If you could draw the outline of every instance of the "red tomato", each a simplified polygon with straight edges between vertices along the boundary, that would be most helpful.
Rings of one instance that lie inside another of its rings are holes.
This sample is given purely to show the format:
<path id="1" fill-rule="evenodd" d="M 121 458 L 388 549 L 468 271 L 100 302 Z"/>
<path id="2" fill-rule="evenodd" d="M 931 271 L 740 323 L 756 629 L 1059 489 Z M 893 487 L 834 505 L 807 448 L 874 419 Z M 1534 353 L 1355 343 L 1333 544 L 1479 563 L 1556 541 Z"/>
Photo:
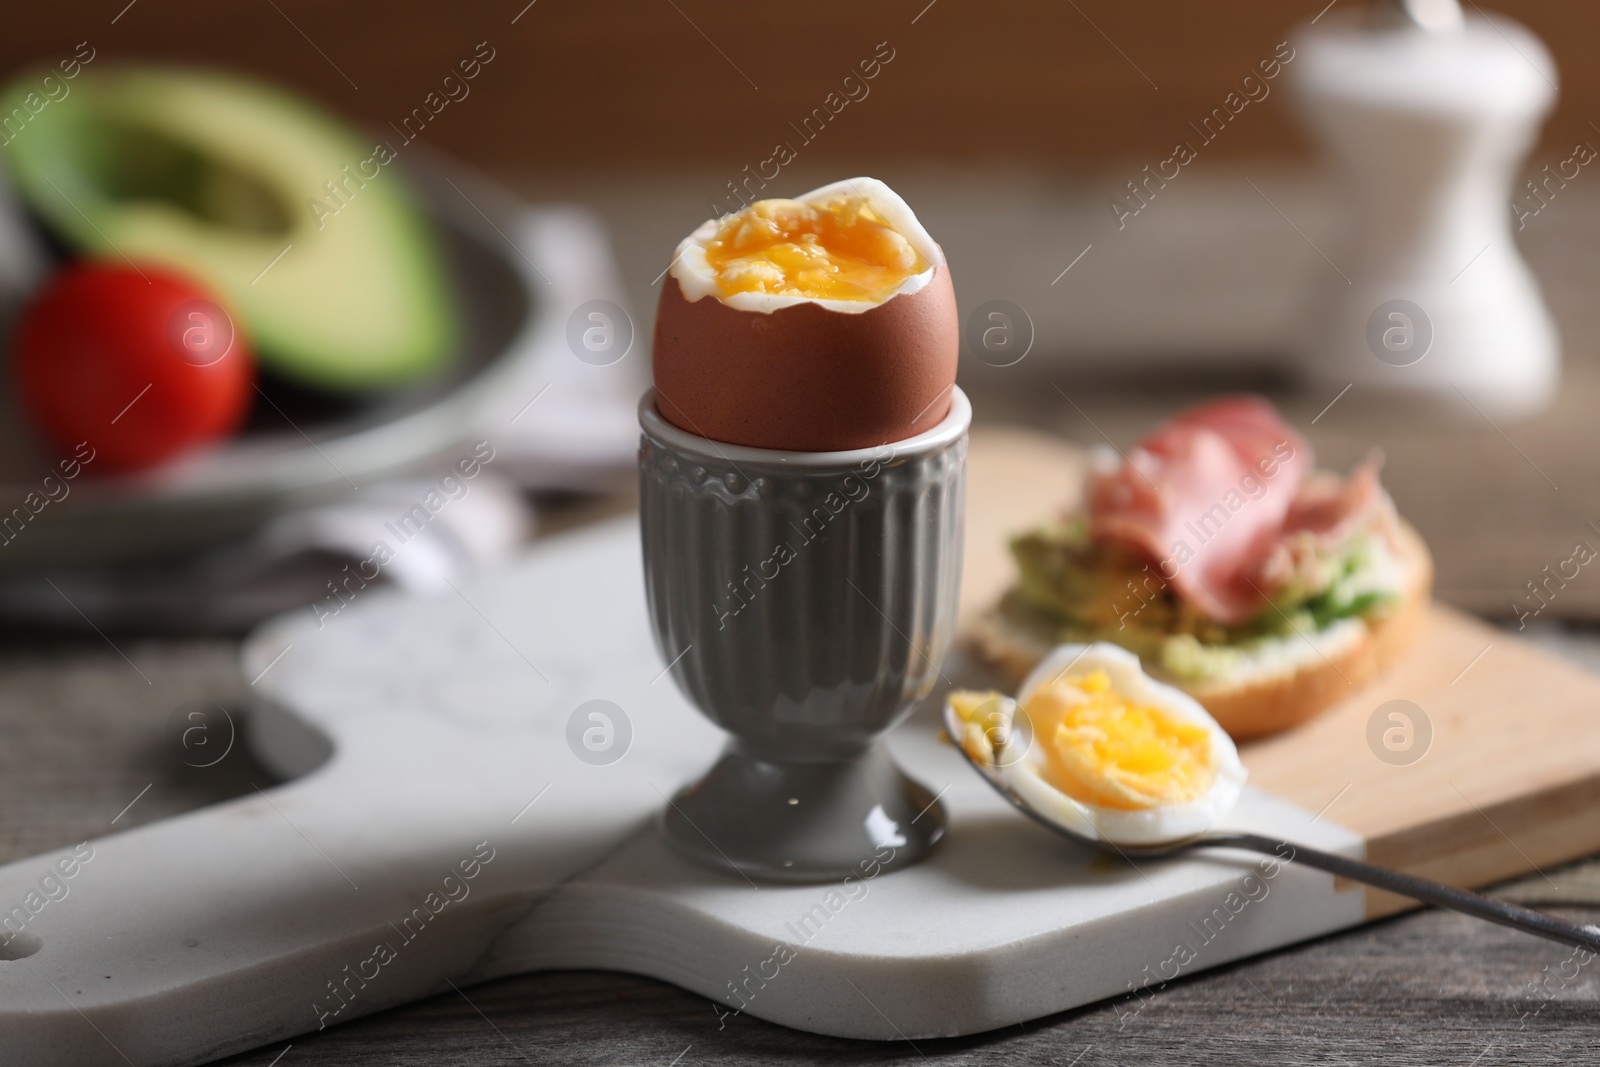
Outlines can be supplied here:
<path id="1" fill-rule="evenodd" d="M 68 268 L 49 283 L 23 313 L 14 341 L 14 371 L 21 405 L 41 432 L 59 449 L 70 452 L 84 441 L 96 451 L 92 471 L 110 473 L 150 467 L 193 447 L 226 436 L 238 427 L 250 407 L 255 364 L 232 319 L 206 288 L 160 267 L 87 263 Z"/>

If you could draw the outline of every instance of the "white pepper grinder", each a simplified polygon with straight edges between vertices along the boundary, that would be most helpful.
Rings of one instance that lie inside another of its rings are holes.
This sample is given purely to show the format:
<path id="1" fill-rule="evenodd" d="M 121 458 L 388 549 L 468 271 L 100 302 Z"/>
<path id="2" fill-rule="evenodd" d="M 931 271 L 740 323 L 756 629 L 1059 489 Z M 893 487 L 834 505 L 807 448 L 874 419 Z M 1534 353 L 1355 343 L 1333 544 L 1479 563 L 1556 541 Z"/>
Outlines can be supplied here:
<path id="1" fill-rule="evenodd" d="M 1541 42 L 1521 25 L 1500 16 L 1464 16 L 1456 0 L 1385 0 L 1367 11 L 1332 12 L 1298 31 L 1290 73 L 1301 112 L 1333 161 L 1347 213 L 1327 257 L 1343 277 L 1330 276 L 1318 311 L 1311 316 L 1302 354 L 1305 375 L 1322 386 L 1441 397 L 1462 409 L 1472 407 L 1493 418 L 1528 416 L 1548 405 L 1559 379 L 1559 337 L 1533 277 L 1512 237 L 1511 185 L 1557 95 L 1555 65 Z"/>

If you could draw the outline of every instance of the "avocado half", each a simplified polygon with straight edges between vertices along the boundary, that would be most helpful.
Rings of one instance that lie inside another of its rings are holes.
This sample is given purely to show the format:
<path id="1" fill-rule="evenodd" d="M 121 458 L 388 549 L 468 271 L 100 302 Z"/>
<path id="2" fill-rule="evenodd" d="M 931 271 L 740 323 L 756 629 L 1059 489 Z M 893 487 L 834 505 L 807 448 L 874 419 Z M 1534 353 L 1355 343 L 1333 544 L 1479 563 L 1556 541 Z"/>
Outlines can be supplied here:
<path id="1" fill-rule="evenodd" d="M 155 66 L 83 72 L 75 81 L 27 74 L 0 91 L 0 156 L 20 195 L 44 225 L 73 250 L 101 259 L 166 264 L 209 284 L 245 322 L 260 363 L 288 379 L 325 390 L 348 392 L 402 386 L 444 368 L 454 355 L 458 317 L 427 220 L 396 170 L 391 147 L 370 143 L 311 104 L 263 84 L 230 75 Z M 48 98 L 40 85 L 56 86 Z"/>

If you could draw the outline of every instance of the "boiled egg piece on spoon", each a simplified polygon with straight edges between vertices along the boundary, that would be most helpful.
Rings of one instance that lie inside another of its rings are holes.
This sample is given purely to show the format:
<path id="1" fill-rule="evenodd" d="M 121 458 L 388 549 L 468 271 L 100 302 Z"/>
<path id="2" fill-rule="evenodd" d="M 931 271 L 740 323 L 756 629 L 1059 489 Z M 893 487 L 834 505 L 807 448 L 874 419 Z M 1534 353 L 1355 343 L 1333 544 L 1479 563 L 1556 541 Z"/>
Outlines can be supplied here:
<path id="1" fill-rule="evenodd" d="M 1104 643 L 1059 647 L 1029 676 L 1016 700 L 997 693 L 957 691 L 947 697 L 943 715 L 948 730 L 978 771 L 1015 806 L 1069 838 L 1092 847 L 1151 855 L 1173 855 L 1194 848 L 1240 849 L 1284 857 L 1314 869 L 1570 945 L 1600 947 L 1600 927 L 1576 925 L 1546 913 L 1342 855 L 1244 831 L 1210 831 L 1236 804 L 1246 775 L 1230 739 L 1198 704 L 1177 690 L 1148 678 L 1131 652 Z"/>
<path id="2" fill-rule="evenodd" d="M 1143 673 L 1137 656 L 1110 643 L 1059 646 L 1027 677 L 1015 699 L 993 692 L 955 691 L 947 697 L 947 719 L 961 731 L 954 739 L 979 766 L 1012 790 L 1038 816 L 1071 833 L 1093 841 L 1140 846 L 1175 842 L 1214 828 L 1235 808 L 1247 774 L 1228 735 L 1192 697 Z"/>

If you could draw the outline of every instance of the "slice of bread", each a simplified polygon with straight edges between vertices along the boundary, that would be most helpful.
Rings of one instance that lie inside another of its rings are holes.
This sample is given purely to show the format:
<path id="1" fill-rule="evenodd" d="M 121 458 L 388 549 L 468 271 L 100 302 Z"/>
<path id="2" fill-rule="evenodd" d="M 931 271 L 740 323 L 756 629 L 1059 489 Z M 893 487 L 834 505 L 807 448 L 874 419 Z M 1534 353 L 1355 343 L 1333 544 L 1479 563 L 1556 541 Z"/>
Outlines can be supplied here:
<path id="1" fill-rule="evenodd" d="M 1150 672 L 1194 696 L 1236 741 L 1272 734 L 1302 722 L 1343 699 L 1396 660 L 1412 644 L 1426 615 L 1433 579 L 1433 561 L 1421 537 L 1406 522 L 1396 522 L 1390 541 L 1401 575 L 1399 597 L 1367 615 L 1338 621 L 1314 634 L 1286 634 L 1255 651 L 1225 679 L 1195 683 Z M 1057 642 L 1054 623 L 1007 598 L 979 617 L 966 636 L 981 657 L 1018 683 Z"/>

